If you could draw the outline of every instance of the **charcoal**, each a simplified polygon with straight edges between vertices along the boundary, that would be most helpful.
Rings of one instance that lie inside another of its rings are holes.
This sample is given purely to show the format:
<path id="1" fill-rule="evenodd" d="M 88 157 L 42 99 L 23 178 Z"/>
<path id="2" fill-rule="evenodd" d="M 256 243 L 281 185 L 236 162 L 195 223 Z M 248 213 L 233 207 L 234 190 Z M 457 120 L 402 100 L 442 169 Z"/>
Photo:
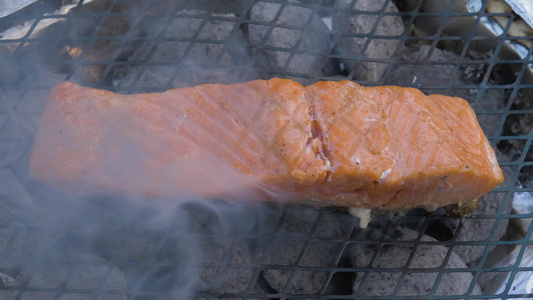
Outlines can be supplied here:
<path id="1" fill-rule="evenodd" d="M 493 228 L 496 224 L 496 218 L 482 219 L 467 218 L 462 220 L 454 219 L 447 219 L 442 223 L 454 233 L 458 241 L 479 241 L 488 240 Z M 504 203 L 506 193 L 490 193 L 481 197 L 477 208 L 473 214 L 476 215 L 493 215 L 498 214 L 500 209 Z M 454 247 L 454 252 L 465 262 L 469 265 L 471 265 L 482 256 L 485 249 L 484 246 L 468 246 Z M 509 219 L 503 219 L 499 222 L 498 227 L 492 240 L 497 241 L 503 237 L 507 230 Z M 512 196 L 508 202 L 502 213 L 510 215 L 512 206 Z M 460 231 L 457 230 L 460 223 L 463 223 Z"/>
<path id="2" fill-rule="evenodd" d="M 343 220 L 335 213 L 322 213 L 322 217 L 317 221 L 315 232 L 311 231 L 320 211 L 310 207 L 295 207 L 288 211 L 278 233 L 279 238 L 272 241 L 262 257 L 261 261 L 262 265 L 277 266 L 289 266 L 298 265 L 302 269 L 296 270 L 289 284 L 289 279 L 293 271 L 286 269 L 266 268 L 263 273 L 263 277 L 274 290 L 281 292 L 287 284 L 287 293 L 294 294 L 313 294 L 319 292 L 328 279 L 328 272 L 322 271 L 306 270 L 305 267 L 335 267 L 335 262 L 342 249 L 341 243 L 322 241 L 313 242 L 306 245 L 306 241 L 294 239 L 296 237 L 308 236 L 312 234 L 325 238 L 333 238 L 346 235 L 353 224 L 348 220 Z"/>
<path id="3" fill-rule="evenodd" d="M 250 262 L 250 250 L 245 243 L 236 243 L 228 257 L 230 237 L 204 237 L 197 239 L 177 239 L 172 242 L 173 246 L 163 246 L 159 254 L 158 261 L 166 265 L 172 264 L 177 267 L 153 267 L 148 276 L 145 276 L 142 289 L 155 290 L 188 289 L 198 292 L 237 293 L 244 292 L 251 283 L 255 270 L 241 265 L 246 261 Z"/>
<path id="4" fill-rule="evenodd" d="M 526 135 L 530 132 L 533 127 L 533 118 L 529 115 L 521 116 L 523 115 L 519 115 L 515 117 L 507 117 L 504 127 L 504 135 L 513 135 L 515 136 Z"/>
<path id="5" fill-rule="evenodd" d="M 529 192 L 514 192 L 513 197 L 512 210 L 513 214 L 527 214 L 533 211 L 533 195 Z M 532 219 L 530 218 L 518 218 L 510 220 L 511 224 L 508 231 L 510 239 L 517 238 L 522 238 L 528 232 Z M 530 237 L 530 240 L 533 240 L 533 237 Z"/>
<path id="6" fill-rule="evenodd" d="M 347 237 L 351 232 L 356 223 L 358 223 L 356 218 L 349 214 L 344 211 L 338 210 L 332 210 L 328 211 L 324 211 L 320 216 L 320 218 L 317 222 L 316 227 L 313 233 L 313 237 L 324 239 L 339 239 Z"/>
<path id="7" fill-rule="evenodd" d="M 181 7 L 191 9 L 210 11 L 217 13 L 233 13 L 238 16 L 246 14 L 249 8 L 252 1 L 246 0 L 220 0 L 216 1 L 208 0 L 185 0 L 180 2 Z M 216 2 L 216 5 L 213 3 Z"/>
<path id="8" fill-rule="evenodd" d="M 8 300 L 12 300 L 21 299 L 19 298 L 18 297 L 19 291 L 1 290 L 0 291 L 0 299 Z"/>
<path id="9" fill-rule="evenodd" d="M 7 249 L 7 254 L 15 256 L 34 256 L 42 254 L 54 247 L 59 240 L 65 235 L 61 232 L 44 231 L 40 230 L 24 230 L 19 232 L 14 241 L 12 245 Z"/>
<path id="10" fill-rule="evenodd" d="M 241 293 L 245 291 L 251 283 L 253 275 L 255 271 L 252 269 L 233 267 L 204 267 L 192 271 L 194 284 L 193 288 L 200 292 L 229 293 Z"/>
<path id="11" fill-rule="evenodd" d="M 284 217 L 283 222 L 278 232 L 279 235 L 290 237 L 301 236 L 305 236 L 310 234 L 314 223 L 319 213 L 319 211 L 311 207 L 305 206 L 290 206 L 286 208 L 286 213 Z"/>
<path id="12" fill-rule="evenodd" d="M 341 60 L 348 71 L 354 74 L 354 79 L 373 82 L 380 81 L 388 67 L 386 60 L 390 59 L 396 52 L 400 45 L 400 38 L 394 39 L 395 38 L 381 39 L 377 38 L 371 39 L 365 36 L 357 37 L 350 37 L 342 36 L 337 40 L 336 49 L 343 57 Z M 392 1 L 381 0 L 377 1 L 371 0 L 362 0 L 356 1 L 354 6 L 350 7 L 353 1 L 349 0 L 337 0 L 335 6 L 343 11 L 347 11 L 351 13 L 338 13 L 333 16 L 333 30 L 345 35 L 355 34 L 360 35 L 378 35 L 390 37 L 399 36 L 403 33 L 404 27 L 400 16 L 383 16 L 376 27 L 378 16 L 370 13 L 382 10 L 383 6 L 388 3 L 384 11 L 386 13 L 398 13 L 398 9 Z M 383 62 L 360 62 L 365 59 L 372 59 L 383 60 Z"/>
<path id="13" fill-rule="evenodd" d="M 33 273 L 30 281 L 28 284 L 29 287 L 34 288 L 58 288 L 66 279 L 68 273 L 69 267 L 67 263 L 59 263 L 47 262 L 36 266 L 31 272 Z"/>
<path id="14" fill-rule="evenodd" d="M 7 230 L 6 226 L 9 225 L 18 225 L 18 221 L 17 218 L 12 210 L 7 206 L 3 203 L 3 199 L 1 199 L 0 202 L 0 226 L 6 230 Z M 7 243 L 9 237 L 2 236 L 7 239 L 0 242 L 3 245 Z M 0 252 L 5 248 L 1 248 Z"/>
<path id="15" fill-rule="evenodd" d="M 90 35 L 94 33 L 100 37 L 119 37 L 125 35 L 130 29 L 134 17 L 124 16 L 135 12 L 139 4 L 132 1 L 117 1 L 113 6 L 113 13 L 122 13 L 122 16 L 111 17 L 103 19 L 99 17 L 89 17 L 79 18 L 67 27 L 65 18 L 54 17 L 37 20 L 31 20 L 7 30 L 0 37 L 4 40 L 21 38 L 32 29 L 29 37 L 42 39 L 42 41 L 27 42 L 17 50 L 18 42 L 2 44 L 0 51 L 0 56 L 4 57 L 14 54 L 19 59 L 31 60 L 39 63 L 44 60 L 55 62 L 61 62 L 70 61 L 72 65 L 66 68 L 65 65 L 51 64 L 46 66 L 51 70 L 66 73 L 72 68 L 76 79 L 83 83 L 95 84 L 103 80 L 103 74 L 109 63 L 116 58 L 120 58 L 137 46 L 136 42 L 120 44 L 120 41 L 104 40 L 94 41 L 91 45 L 83 41 L 68 38 Z M 110 0 L 91 0 L 84 2 L 74 13 L 72 9 L 77 5 L 64 5 L 52 15 L 76 14 L 75 13 L 89 14 L 104 11 L 112 4 Z M 0 72 L 0 78 L 10 78 L 13 82 L 31 76 L 33 67 L 8 66 L 7 70 L 9 73 Z M 78 59 L 83 63 L 76 67 Z M 63 36 L 63 39 L 57 39 L 58 35 Z M 33 28 L 35 22 L 39 23 Z M 49 55 L 45 60 L 44 55 Z"/>
<path id="16" fill-rule="evenodd" d="M 43 230 L 42 227 L 36 230 L 24 229 L 28 227 L 34 227 L 40 225 L 38 220 L 34 218 L 28 221 L 20 217 L 22 210 L 11 202 L 0 197 L 0 225 L 5 227 L 0 229 L 0 253 L 16 257 L 29 257 L 41 255 L 52 248 L 64 237 L 64 233 L 56 231 Z M 5 226 L 17 226 L 19 230 L 13 229 Z M 15 183 L 5 180 L 4 183 L 16 185 Z M 5 283 L 5 281 L 0 275 L 0 279 Z M 15 201 L 21 198 L 14 198 Z"/>
<path id="17" fill-rule="evenodd" d="M 124 87 L 129 89 L 156 88 L 164 87 L 172 88 L 192 86 L 204 83 L 216 83 L 229 84 L 258 78 L 248 66 L 251 62 L 251 58 L 246 47 L 247 43 L 241 31 L 237 26 L 237 19 L 235 14 L 211 14 L 215 18 L 221 18 L 225 20 L 211 20 L 202 25 L 206 12 L 197 10 L 181 10 L 176 14 L 190 16 L 190 18 L 175 18 L 167 25 L 167 18 L 161 18 L 144 22 L 141 27 L 146 30 L 145 35 L 152 38 L 162 35 L 167 39 L 194 39 L 190 41 L 177 41 L 169 40 L 158 43 L 151 41 L 147 41 L 128 58 L 129 66 L 116 68 L 114 72 L 118 87 Z M 202 42 L 194 40 L 196 34 Z M 204 40 L 213 40 L 209 42 Z"/>
<path id="18" fill-rule="evenodd" d="M 247 243 L 236 243 L 229 258 L 229 263 L 236 266 L 231 267 L 226 265 L 222 266 L 200 267 L 193 267 L 192 272 L 195 276 L 193 280 L 195 281 L 194 288 L 199 291 L 206 291 L 220 293 L 241 293 L 245 291 L 251 283 L 255 270 L 254 268 L 239 267 L 239 264 L 249 263 L 252 262 L 250 249 Z M 201 244 L 202 254 L 202 262 L 209 264 L 215 264 L 223 260 L 229 247 L 211 241 L 209 242 L 205 241 Z"/>
<path id="19" fill-rule="evenodd" d="M 419 50 L 411 54 L 411 59 L 415 61 L 422 61 L 426 60 L 434 62 L 445 62 L 452 63 L 460 57 L 453 52 L 433 47 L 429 45 L 421 45 Z M 433 83 L 433 80 L 429 81 Z"/>
<path id="20" fill-rule="evenodd" d="M 527 136 L 533 128 L 533 114 L 511 114 L 506 117 L 501 134 L 503 136 Z M 523 151 L 526 151 L 525 143 L 520 139 L 501 140 L 497 146 L 502 151 L 505 161 L 517 161 L 522 155 Z M 529 166 L 524 166 L 520 171 L 518 178 L 519 183 L 524 187 L 528 188 L 533 187 L 533 168 Z M 520 99 L 513 102 L 516 104 L 512 109 L 517 111 L 521 109 L 525 110 L 530 109 L 531 104 L 527 104 L 524 102 L 531 102 L 531 90 L 526 90 L 517 97 L 527 99 L 526 101 Z M 533 149 L 530 147 L 525 159 L 527 161 L 533 161 Z"/>
<path id="21" fill-rule="evenodd" d="M 226 263 L 222 266 L 216 264 L 225 260 L 230 247 L 226 244 L 230 239 L 228 236 L 220 241 L 204 238 L 198 245 L 200 255 L 196 258 L 201 265 L 196 265 L 192 266 L 190 272 L 193 276 L 193 288 L 198 291 L 222 293 L 240 293 L 245 291 L 251 283 L 255 271 L 253 268 L 239 267 L 239 264 L 250 263 L 252 254 L 248 244 L 243 242 L 235 244 L 231 252 L 228 263 L 236 266 L 228 266 Z"/>
<path id="22" fill-rule="evenodd" d="M 504 102 L 506 97 L 504 91 L 500 89 L 487 89 L 482 95 L 480 101 L 474 106 L 475 112 L 482 111 L 494 110 L 496 106 L 500 107 L 506 104 Z M 500 114 L 481 114 L 476 116 L 479 123 L 485 135 L 490 136 L 494 136 L 498 134 L 500 119 L 501 121 L 502 115 Z M 477 96 L 475 92 L 467 94 L 466 96 L 464 91 L 460 94 L 454 93 L 451 95 L 461 97 L 467 101 Z"/>
<path id="23" fill-rule="evenodd" d="M 48 289 L 56 289 L 61 292 L 59 297 L 57 297 L 57 291 L 51 294 L 46 292 L 25 292 L 20 299 L 83 299 L 87 296 L 91 299 L 92 294 L 81 295 L 76 292 L 68 290 L 82 289 L 91 290 L 97 290 L 103 294 L 97 299 L 118 300 L 123 300 L 127 299 L 127 295 L 120 295 L 120 292 L 125 292 L 127 287 L 126 279 L 123 273 L 116 267 L 107 264 L 106 261 L 93 255 L 83 254 L 68 254 L 75 262 L 62 262 L 57 259 L 65 257 L 61 252 L 55 252 L 47 257 L 47 261 L 34 261 L 30 262 L 22 260 L 18 261 L 12 260 L 4 260 L 1 267 L 11 270 L 18 269 L 17 275 L 12 282 L 5 283 L 4 286 L 17 287 L 26 283 L 29 288 Z M 107 291 L 114 294 L 105 295 Z"/>
<path id="24" fill-rule="evenodd" d="M 243 281 L 236 282 L 232 281 L 240 274 L 237 272 L 222 272 L 221 267 L 212 265 L 223 260 L 226 249 L 226 245 L 217 242 L 213 239 L 207 238 L 203 238 L 198 245 L 197 248 L 200 254 L 199 256 L 193 258 L 206 265 L 205 267 L 195 265 L 191 267 L 191 273 L 195 275 L 192 280 L 196 290 L 201 291 L 212 291 L 218 288 L 223 292 L 229 292 L 229 290 L 238 292 L 242 292 L 248 284 L 248 282 L 244 282 L 245 286 L 244 287 L 238 285 Z M 240 286 L 242 290 L 238 290 Z M 226 284 L 230 286 L 225 286 Z"/>
<path id="25" fill-rule="evenodd" d="M 53 299 L 56 293 L 52 292 L 23 292 L 25 293 L 21 293 L 21 295 L 20 299 L 26 300 L 30 300 L 49 299 Z"/>
<path id="26" fill-rule="evenodd" d="M 462 59 L 453 52 L 433 47 L 429 45 L 421 45 L 419 49 L 411 53 L 402 53 L 401 57 L 398 64 L 394 66 L 384 79 L 385 84 L 392 84 L 405 86 L 414 84 L 425 87 L 422 91 L 428 94 L 438 93 L 443 94 L 443 88 L 447 88 L 453 85 L 472 85 L 479 84 L 480 78 L 483 78 L 485 70 L 483 66 L 479 66 L 475 64 L 468 64 L 476 61 L 465 58 L 461 68 L 456 68 L 456 63 Z M 485 110 L 491 108 L 504 108 L 503 90 L 487 90 L 485 96 L 490 97 L 491 100 L 483 99 L 478 103 L 479 107 L 476 109 Z M 453 89 L 453 96 L 461 97 L 473 104 L 477 94 L 477 91 L 465 89 Z"/>
<path id="27" fill-rule="evenodd" d="M 126 300 L 128 296 L 122 295 L 117 295 L 113 294 L 105 295 L 100 295 L 93 299 L 93 295 L 89 294 L 71 293 L 67 293 L 69 294 L 63 294 L 57 299 L 60 300 L 90 300 L 94 299 L 99 300 Z M 38 299 L 42 299 L 44 298 L 40 298 Z"/>
<path id="28" fill-rule="evenodd" d="M 417 83 L 422 86 L 432 87 L 437 86 L 445 86 L 450 84 L 453 79 L 453 74 L 455 66 L 451 64 L 459 58 L 452 52 L 438 49 L 427 45 L 422 45 L 419 50 L 411 54 L 407 54 L 405 58 L 400 62 L 402 63 L 395 66 L 385 79 L 385 84 L 406 85 L 410 85 Z M 426 94 L 438 93 L 438 91 L 423 89 Z M 446 62 L 449 64 L 430 64 L 430 62 Z M 427 61 L 427 64 L 422 64 Z"/>
<path id="29" fill-rule="evenodd" d="M 153 258 L 156 254 L 158 249 L 157 246 L 158 236 L 125 236 L 121 237 L 113 236 L 95 236 L 88 244 L 91 251 L 100 255 L 105 258 L 112 258 L 118 261 L 133 263 L 133 262 L 138 263 L 146 262 Z"/>
<path id="30" fill-rule="evenodd" d="M 23 87 L 19 91 L 13 90 L 6 90 L 4 94 L 0 96 L 0 112 L 16 110 L 16 114 L 5 114 L 10 116 L 9 122 L 0 132 L 0 138 L 4 138 L 8 137 L 20 140 L 17 147 L 10 147 L 15 145 L 15 142 L 4 142 L 0 144 L 0 166 L 9 164 L 14 162 L 15 158 L 27 151 L 28 145 L 24 142 L 29 142 L 33 144 L 35 132 L 37 128 L 40 117 L 45 105 L 49 90 L 61 82 L 65 81 L 66 75 L 50 71 L 46 65 L 41 66 L 31 66 L 31 75 L 23 77 L 17 79 L 17 84 Z M 1 153 L 5 150 L 9 150 L 9 153 Z M 5 71 L 4 68 L 0 68 L 0 72 Z M 2 123 L 2 118 L 0 115 L 0 123 Z"/>
<path id="31" fill-rule="evenodd" d="M 0 71 L 0 79 L 4 84 L 13 85 L 17 85 L 20 81 L 32 76 L 36 67 L 30 64 L 26 65 L 22 65 L 18 63 L 11 63 L 23 60 L 36 64 L 40 64 L 43 60 L 56 60 L 68 58 L 68 55 L 63 51 L 64 44 L 60 43 L 56 43 L 57 39 L 57 32 L 61 30 L 65 18 L 45 18 L 38 20 L 29 20 L 21 24 L 18 24 L 0 33 L 0 40 L 4 43 L 0 43 L 0 60 L 4 63 Z M 59 15 L 66 14 L 73 6 L 64 6 L 52 14 Z M 26 35 L 31 39 L 42 39 L 39 41 L 25 40 Z M 24 40 L 23 45 L 19 40 Z"/>
<path id="32" fill-rule="evenodd" d="M 9 284 L 10 283 L 14 281 L 15 279 L 9 275 L 2 273 L 0 273 L 0 286 Z"/>
<path id="33" fill-rule="evenodd" d="M 0 18 L 2 18 L 10 15 L 38 1 L 34 0 L 15 0 L 13 1 L 1 1 L 2 6 L 0 8 Z"/>
<path id="34" fill-rule="evenodd" d="M 58 297 L 56 292 L 24 292 L 20 298 L 15 298 L 22 300 L 38 300 L 47 299 L 70 300 L 90 300 L 94 299 L 99 300 L 120 300 L 127 299 L 127 296 L 123 295 L 100 295 L 95 297 L 91 294 L 71 293 L 66 294 L 62 294 Z M 6 299 L 11 299 L 10 297 Z"/>
<path id="35" fill-rule="evenodd" d="M 0 115 L 0 122 L 3 126 L 2 131 L 0 134 L 0 138 L 16 140 L 23 141 L 27 141 L 32 138 L 33 123 L 35 125 L 35 120 L 28 121 L 23 114 L 18 115 L 13 113 L 14 114 L 4 114 Z"/>
<path id="36" fill-rule="evenodd" d="M 317 242 L 312 242 L 307 246 L 305 254 L 303 253 L 302 259 L 299 265 L 303 267 L 334 267 L 337 259 L 343 247 L 341 243 L 335 242 L 325 242 L 315 241 Z"/>
<path id="37" fill-rule="evenodd" d="M 407 271 L 404 275 L 402 283 L 398 290 L 398 296 L 420 296 L 429 293 L 435 284 L 439 268 L 443 263 L 449 248 L 441 245 L 418 245 L 412 260 L 408 265 L 408 258 L 414 248 L 418 236 L 418 232 L 405 228 L 396 226 L 387 231 L 382 227 L 371 227 L 367 230 L 357 233 L 356 239 L 366 240 L 370 237 L 382 236 L 386 240 L 396 240 L 413 241 L 413 244 L 383 244 L 380 248 L 378 243 L 374 244 L 352 244 L 352 247 L 347 247 L 343 256 L 350 261 L 354 267 L 368 268 L 368 272 L 357 272 L 353 286 L 354 292 L 367 296 L 380 296 L 391 295 L 397 287 L 403 272 Z M 445 273 L 436 289 L 436 295 L 460 295 L 468 291 L 473 278 L 472 273 L 462 272 Z M 466 268 L 465 264 L 460 257 L 452 253 L 446 265 L 446 270 L 457 268 Z M 410 271 L 410 269 L 436 269 L 434 273 Z M 420 240 L 427 242 L 437 242 L 432 238 L 423 234 Z M 397 268 L 397 271 L 380 271 L 381 268 Z M 477 284 L 472 292 L 479 294 L 480 290 Z M 373 266 L 369 264 L 374 256 Z M 362 285 L 363 280 L 367 280 L 365 285 Z"/>
<path id="38" fill-rule="evenodd" d="M 462 86 L 479 84 L 479 77 L 483 79 L 485 70 L 481 67 L 478 67 L 474 64 L 463 64 L 461 68 L 457 68 L 455 64 L 461 59 L 458 55 L 450 51 L 443 50 L 426 45 L 422 45 L 418 51 L 406 55 L 403 61 L 394 67 L 385 79 L 385 84 L 396 85 L 411 85 L 415 84 L 426 87 L 422 91 L 426 94 L 443 94 L 446 88 L 456 85 Z M 461 97 L 470 103 L 476 111 L 485 111 L 489 110 L 500 109 L 505 106 L 505 92 L 501 89 L 486 89 L 483 93 L 481 99 L 476 103 L 478 91 L 474 89 L 454 89 L 449 96 Z M 478 120 L 482 129 L 487 136 L 498 134 L 498 130 L 501 117 L 501 114 L 484 114 L 478 116 Z M 465 58 L 465 62 L 473 62 L 470 60 Z M 440 61 L 442 64 L 435 64 Z"/>
<path id="39" fill-rule="evenodd" d="M 125 36 L 131 29 L 136 20 L 134 16 L 142 5 L 140 0 L 127 1 L 121 0 L 114 2 L 107 0 L 92 1 L 85 4 L 75 13 L 83 15 L 97 14 L 111 8 L 112 13 L 117 14 L 102 19 L 97 17 L 91 17 L 77 18 L 78 21 L 72 24 L 68 29 L 67 35 L 73 37 L 86 36 L 94 34 L 105 39 L 93 41 L 90 45 L 82 41 L 69 41 L 65 48 L 67 54 L 73 62 L 74 70 L 74 76 L 81 84 L 92 84 L 107 83 L 108 74 L 104 73 L 110 64 L 117 60 L 122 60 L 133 52 L 136 48 L 140 46 L 140 41 L 132 40 L 124 42 L 115 39 Z M 77 64 L 78 59 L 82 64 Z"/>
<path id="40" fill-rule="evenodd" d="M 300 269 L 295 271 L 280 269 L 266 269 L 263 274 L 264 277 L 270 286 L 277 291 L 280 292 L 286 288 L 286 293 L 295 295 L 302 294 L 314 294 L 318 293 L 326 282 L 328 277 L 328 271 L 308 271 Z M 295 273 L 289 284 L 289 282 L 292 272 L 296 272 Z"/>
<path id="41" fill-rule="evenodd" d="M 16 205 L 24 205 L 29 206 L 33 203 L 33 199 L 31 195 L 27 192 L 24 181 L 20 177 L 13 173 L 10 169 L 6 168 L 0 167 L 0 182 L 3 182 L 0 185 L 0 199 L 2 199 L 2 203 L 10 203 L 9 207 L 13 207 Z M 9 153 L 12 155 L 17 156 L 17 153 Z M 14 147 L 15 152 L 19 147 Z M 2 147 L 2 150 L 9 150 Z"/>
<path id="42" fill-rule="evenodd" d="M 100 289 L 107 290 L 115 290 L 124 291 L 126 288 L 126 282 L 123 273 L 116 267 L 94 264 L 81 264 L 83 265 L 76 266 L 70 276 L 66 283 L 66 289 L 96 289 L 100 285 L 103 278 L 107 279 Z"/>
<path id="43" fill-rule="evenodd" d="M 336 67 L 332 61 L 322 62 L 324 54 L 328 54 L 330 41 L 329 30 L 317 14 L 310 8 L 293 5 L 299 2 L 290 0 L 287 6 L 277 3 L 258 1 L 252 8 L 250 12 L 250 23 L 247 28 L 248 38 L 252 46 L 258 47 L 255 52 L 256 65 L 260 68 L 262 78 L 267 79 L 287 73 L 295 74 L 290 78 L 304 84 L 311 83 L 306 78 L 317 75 L 322 76 L 332 75 Z M 294 29 L 278 27 L 284 25 L 298 27 Z M 267 25 L 258 24 L 253 22 L 267 22 Z M 303 52 L 291 54 L 296 50 Z M 278 49 L 266 49 L 273 46 Z"/>
<path id="44" fill-rule="evenodd" d="M 244 292 L 253 281 L 255 268 L 250 268 L 249 264 L 255 263 L 258 254 L 256 249 L 262 249 L 264 245 L 258 244 L 252 239 L 243 239 L 234 240 L 233 233 L 242 231 L 244 222 L 250 222 L 246 215 L 253 213 L 245 210 L 245 215 L 241 216 L 236 212 L 243 212 L 244 207 L 232 206 L 236 211 L 226 210 L 227 206 L 214 204 L 208 208 L 201 205 L 187 207 L 190 223 L 187 227 L 189 231 L 186 235 L 167 238 L 159 252 L 158 257 L 161 261 L 181 266 L 180 268 L 172 271 L 174 276 L 182 281 L 183 285 L 199 292 L 210 292 L 231 294 Z M 216 205 L 217 211 L 210 210 Z M 194 233 L 201 236 L 188 236 Z M 236 228 L 236 224 L 240 224 L 240 228 Z M 242 233 L 248 233 L 247 229 Z"/>
<path id="45" fill-rule="evenodd" d="M 209 284 L 211 287 L 207 290 L 218 293 L 239 293 L 244 292 L 251 283 L 253 274 L 255 270 L 251 268 L 222 266 L 222 267 L 211 268 L 211 272 L 207 271 L 204 275 L 207 274 L 203 281 L 203 284 Z M 229 259 L 229 264 L 246 264 L 252 262 L 252 254 L 248 244 L 243 242 L 235 244 L 231 252 Z"/>

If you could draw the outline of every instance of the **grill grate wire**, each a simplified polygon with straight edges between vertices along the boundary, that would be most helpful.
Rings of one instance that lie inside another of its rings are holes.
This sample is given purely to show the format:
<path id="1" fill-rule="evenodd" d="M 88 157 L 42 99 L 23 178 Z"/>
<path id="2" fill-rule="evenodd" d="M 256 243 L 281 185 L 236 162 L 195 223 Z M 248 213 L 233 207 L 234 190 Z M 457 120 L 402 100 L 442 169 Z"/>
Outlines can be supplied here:
<path id="1" fill-rule="evenodd" d="M 532 134 L 533 110 L 529 100 L 533 90 L 531 79 L 532 48 L 522 57 L 509 52 L 509 44 L 518 39 L 509 35 L 509 25 L 498 35 L 479 33 L 485 19 L 495 16 L 515 17 L 509 13 L 488 13 L 485 0 L 478 12 L 463 12 L 453 9 L 463 1 L 441 1 L 448 5 L 441 10 L 431 11 L 427 1 L 383 1 L 380 10 L 359 12 L 376 20 L 367 33 L 346 32 L 345 28 L 329 30 L 314 27 L 314 21 L 341 15 L 347 21 L 346 10 L 336 6 L 335 1 L 260 1 L 275 7 L 271 20 L 250 19 L 255 1 L 229 1 L 97 0 L 78 2 L 69 13 L 55 13 L 60 1 L 38 1 L 40 13 L 22 11 L 0 20 L 2 31 L 16 25 L 28 27 L 21 35 L 0 38 L 0 298 L 5 299 L 349 299 L 532 299 L 533 269 L 533 212 L 526 199 L 533 190 Z M 424 92 L 465 97 L 472 105 L 492 145 L 498 150 L 499 162 L 506 171 L 506 182 L 489 194 L 496 199 L 491 208 L 458 221 L 440 209 L 431 213 L 416 209 L 403 214 L 378 214 L 368 230 L 360 230 L 356 220 L 341 209 L 318 209 L 296 205 L 273 206 L 268 204 L 236 206 L 220 203 L 208 205 L 186 204 L 162 222 L 156 208 L 128 203 L 118 199 L 92 199 L 79 203 L 29 181 L 26 170 L 37 124 L 47 93 L 55 84 L 67 80 L 122 93 L 159 92 L 170 88 L 213 82 L 228 83 L 283 76 L 307 84 L 322 80 L 355 80 L 366 63 L 389 65 L 379 80 L 356 79 L 364 85 L 396 84 L 420 89 Z M 392 57 L 378 58 L 340 52 L 338 45 L 342 38 L 365 38 L 360 54 L 371 48 L 371 40 L 399 41 Z M 406 29 L 399 35 L 378 34 L 378 27 L 389 17 L 400 17 Z M 296 33 L 297 38 L 289 45 L 270 40 L 280 31 Z M 308 39 L 328 36 L 321 49 L 304 49 Z M 265 29 L 264 36 L 253 43 L 249 39 L 254 25 Z M 451 24 L 461 18 L 471 23 L 455 34 Z M 285 17 L 290 10 L 309 16 L 300 20 Z M 478 254 L 467 264 L 456 262 L 472 251 Z M 286 58 L 265 63 L 265 52 Z M 392 13 L 385 8 L 392 2 L 401 9 Z M 53 24 L 40 29 L 45 22 Z M 519 203 L 527 205 L 520 211 Z"/>

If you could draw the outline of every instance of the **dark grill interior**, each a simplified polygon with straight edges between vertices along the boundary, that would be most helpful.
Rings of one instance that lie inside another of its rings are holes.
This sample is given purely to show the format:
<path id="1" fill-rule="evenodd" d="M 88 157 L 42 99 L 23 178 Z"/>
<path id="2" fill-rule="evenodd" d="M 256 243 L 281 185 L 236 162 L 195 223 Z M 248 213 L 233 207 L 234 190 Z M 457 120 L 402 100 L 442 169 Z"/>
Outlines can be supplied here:
<path id="1" fill-rule="evenodd" d="M 480 9 L 470 12 L 463 1 L 400 0 L 364 1 L 302 0 L 272 1 L 204 0 L 199 1 L 133 0 L 99 0 L 87 1 L 40 1 L 0 18 L 0 299 L 317 299 L 509 299 L 533 297 L 533 196 L 532 103 L 531 50 L 518 41 L 532 41 L 532 36 L 509 36 L 510 25 L 497 31 L 493 16 L 519 18 L 514 13 L 487 12 L 487 1 L 467 1 Z M 170 88 L 209 83 L 233 83 L 274 77 L 291 78 L 305 85 L 322 80 L 354 80 L 364 85 L 397 85 L 420 88 L 423 92 L 459 96 L 471 103 L 486 134 L 496 151 L 507 181 L 483 198 L 473 216 L 457 220 L 441 208 L 431 213 L 421 209 L 398 213 L 375 212 L 368 229 L 361 229 L 357 220 L 341 208 L 319 209 L 303 205 L 231 204 L 221 201 L 191 201 L 180 205 L 152 199 L 141 202 L 104 196 L 87 199 L 72 199 L 29 180 L 27 172 L 34 136 L 49 89 L 65 80 L 122 93 L 160 92 Z M 359 11 L 353 15 L 350 8 L 355 6 Z"/>

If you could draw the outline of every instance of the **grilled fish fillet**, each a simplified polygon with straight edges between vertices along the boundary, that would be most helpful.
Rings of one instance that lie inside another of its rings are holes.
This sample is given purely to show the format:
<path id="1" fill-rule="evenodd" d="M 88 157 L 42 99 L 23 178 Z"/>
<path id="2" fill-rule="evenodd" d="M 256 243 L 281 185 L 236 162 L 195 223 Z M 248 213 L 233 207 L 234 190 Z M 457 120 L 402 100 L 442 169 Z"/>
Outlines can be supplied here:
<path id="1" fill-rule="evenodd" d="M 392 210 L 402 210 L 418 207 L 433 210 L 441 206 L 469 202 L 489 192 L 504 180 L 494 153 L 482 131 L 469 104 L 462 99 L 438 95 L 426 96 L 416 89 L 395 87 L 362 87 L 350 81 L 317 83 L 306 87 L 287 79 L 270 79 L 230 85 L 207 84 L 189 88 L 172 89 L 162 93 L 123 95 L 65 82 L 52 89 L 38 128 L 29 166 L 30 177 L 54 188 L 87 196 L 103 193 L 134 196 L 172 198 L 193 197 L 295 201 L 314 201 L 326 205 Z"/>

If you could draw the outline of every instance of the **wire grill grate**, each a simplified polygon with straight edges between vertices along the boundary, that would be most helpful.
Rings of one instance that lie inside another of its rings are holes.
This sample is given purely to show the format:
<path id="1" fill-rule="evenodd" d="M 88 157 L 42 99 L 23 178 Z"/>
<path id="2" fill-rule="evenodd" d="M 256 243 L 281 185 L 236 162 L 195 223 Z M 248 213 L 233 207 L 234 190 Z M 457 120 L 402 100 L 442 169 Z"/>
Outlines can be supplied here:
<path id="1" fill-rule="evenodd" d="M 489 13 L 486 1 L 479 1 L 480 9 L 472 12 L 462 9 L 464 1 L 398 0 L 372 1 L 376 7 L 359 7 L 360 21 L 350 19 L 349 8 L 369 1 L 312 0 L 302 1 L 247 1 L 229 0 L 175 1 L 153 0 L 89 0 L 83 1 L 40 1 L 0 20 L 0 216 L 0 299 L 319 299 L 533 299 L 533 197 L 533 157 L 531 148 L 533 120 L 532 49 L 516 44 L 518 40 L 532 40 L 532 36 L 510 37 L 508 25 L 499 35 L 490 31 L 490 20 L 495 16 L 517 18 L 511 13 Z M 162 216 L 157 207 L 114 199 L 88 199 L 74 202 L 28 180 L 26 171 L 35 131 L 47 92 L 57 83 L 67 80 L 122 93 L 150 92 L 203 83 L 230 83 L 280 76 L 308 84 L 321 80 L 355 80 L 367 85 L 393 84 L 418 88 L 427 93 L 437 93 L 462 97 L 471 103 L 487 136 L 496 150 L 507 180 L 484 199 L 485 205 L 468 218 L 456 220 L 440 209 L 431 213 L 419 210 L 395 214 L 377 214 L 367 230 L 360 230 L 357 220 L 339 209 L 321 209 L 292 205 L 277 207 L 269 205 L 187 204 Z M 392 30 L 381 27 L 399 20 L 403 28 Z M 356 53 L 340 46 L 344 41 L 351 41 Z M 361 27 L 359 32 L 348 31 L 350 21 Z M 399 11 L 388 8 L 395 4 Z"/>

